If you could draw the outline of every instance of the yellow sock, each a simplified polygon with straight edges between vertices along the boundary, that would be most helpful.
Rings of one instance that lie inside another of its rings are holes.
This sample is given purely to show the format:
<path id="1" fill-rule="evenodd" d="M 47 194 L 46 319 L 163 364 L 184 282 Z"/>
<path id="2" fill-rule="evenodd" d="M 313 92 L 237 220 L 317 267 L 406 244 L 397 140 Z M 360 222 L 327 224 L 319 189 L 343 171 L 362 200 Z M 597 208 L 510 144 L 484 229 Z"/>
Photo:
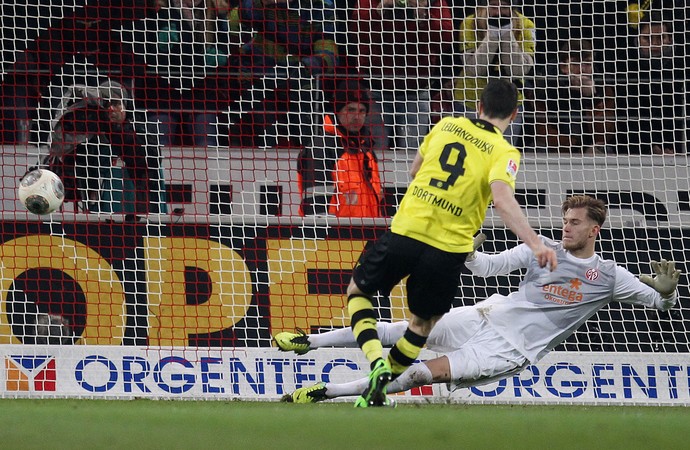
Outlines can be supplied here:
<path id="1" fill-rule="evenodd" d="M 390 365 L 394 379 L 405 371 L 409 367 L 411 366 L 419 355 L 422 349 L 426 343 L 427 337 L 418 335 L 407 328 L 404 336 L 399 339 L 391 350 L 388 356 L 388 361 Z"/>
<path id="2" fill-rule="evenodd" d="M 358 344 L 364 353 L 370 363 L 382 357 L 383 348 L 378 336 L 376 327 L 377 323 L 372 303 L 370 299 L 362 295 L 353 295 L 348 298 L 348 311 L 350 316 L 353 333 Z"/>

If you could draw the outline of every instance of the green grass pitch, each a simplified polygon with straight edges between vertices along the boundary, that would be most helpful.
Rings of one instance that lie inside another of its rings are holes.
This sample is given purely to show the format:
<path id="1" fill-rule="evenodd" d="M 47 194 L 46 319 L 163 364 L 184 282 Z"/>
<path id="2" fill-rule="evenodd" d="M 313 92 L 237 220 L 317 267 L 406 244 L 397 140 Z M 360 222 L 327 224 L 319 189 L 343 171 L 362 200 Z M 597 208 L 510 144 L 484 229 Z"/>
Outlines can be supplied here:
<path id="1" fill-rule="evenodd" d="M 124 401 L 60 399 L 40 400 L 22 399 L 1 399 L 0 404 L 0 448 L 13 449 L 300 449 L 526 449 L 690 449 L 690 408 L 680 407 L 541 406 L 529 405 L 504 406 L 486 405 L 422 405 L 402 404 L 395 408 L 354 409 L 351 403 L 327 403 L 312 405 L 283 404 L 274 402 L 174 401 L 138 400 Z"/>

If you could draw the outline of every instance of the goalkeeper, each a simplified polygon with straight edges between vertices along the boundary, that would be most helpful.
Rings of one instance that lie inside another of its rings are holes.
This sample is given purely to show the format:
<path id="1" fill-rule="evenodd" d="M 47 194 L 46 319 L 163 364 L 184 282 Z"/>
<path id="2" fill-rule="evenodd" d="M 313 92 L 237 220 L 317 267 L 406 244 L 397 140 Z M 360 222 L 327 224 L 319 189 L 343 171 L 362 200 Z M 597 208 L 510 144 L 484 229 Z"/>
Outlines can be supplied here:
<path id="1" fill-rule="evenodd" d="M 655 276 L 642 275 L 639 279 L 613 261 L 603 259 L 594 252 L 596 238 L 606 218 L 606 208 L 603 201 L 587 196 L 571 196 L 562 203 L 563 222 L 561 243 L 542 237 L 545 244 L 557 252 L 558 268 L 553 272 L 540 267 L 532 251 L 524 243 L 496 255 L 488 255 L 476 251 L 468 256 L 466 266 L 476 276 L 504 275 L 525 267 L 527 271 L 517 291 L 505 296 L 496 294 L 472 306 L 454 308 L 441 319 L 431 333 L 427 342 L 428 348 L 446 355 L 414 365 L 387 386 L 387 392 L 394 393 L 433 383 L 451 383 L 458 388 L 484 384 L 512 375 L 538 361 L 577 330 L 585 321 L 610 302 L 615 301 L 655 308 L 664 312 L 676 304 L 676 288 L 680 274 L 673 261 L 651 262 Z M 301 354 L 318 347 L 341 346 L 357 346 L 350 329 L 340 329 L 319 334 L 279 333 L 273 338 L 280 349 Z M 340 384 L 323 383 L 301 388 L 283 397 L 282 402 L 311 403 L 337 397 L 359 395 L 368 384 L 367 377 L 353 382 Z M 406 330 L 406 322 L 378 323 L 378 332 L 384 345 L 393 345 Z M 475 251 L 486 238 L 480 233 L 475 239 Z"/>

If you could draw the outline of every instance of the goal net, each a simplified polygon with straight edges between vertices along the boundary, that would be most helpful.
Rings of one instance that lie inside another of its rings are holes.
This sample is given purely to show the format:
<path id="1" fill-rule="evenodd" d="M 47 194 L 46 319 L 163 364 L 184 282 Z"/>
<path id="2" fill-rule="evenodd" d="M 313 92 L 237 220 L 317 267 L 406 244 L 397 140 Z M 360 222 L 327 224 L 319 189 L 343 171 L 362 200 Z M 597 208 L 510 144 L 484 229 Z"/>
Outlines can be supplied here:
<path id="1" fill-rule="evenodd" d="M 50 394 L 197 396 L 234 395 L 269 398 L 343 370 L 351 378 L 355 366 L 367 372 L 360 353 L 318 352 L 316 359 L 289 358 L 272 350 L 271 335 L 297 328 L 312 332 L 349 326 L 345 291 L 360 252 L 386 230 L 408 183 L 410 165 L 427 131 L 446 115 L 476 116 L 478 96 L 489 78 L 511 79 L 520 92 L 519 115 L 503 135 L 523 153 L 515 194 L 535 229 L 557 240 L 561 234 L 561 202 L 569 195 L 585 193 L 605 200 L 610 211 L 596 250 L 637 275 L 651 273 L 650 260 L 671 259 L 686 274 L 690 239 L 690 172 L 688 168 L 688 7 L 684 1 L 584 1 L 320 0 L 149 0 L 78 1 L 6 0 L 2 2 L 0 105 L 2 215 L 0 222 L 0 347 L 4 360 L 0 396 Z M 555 350 L 566 355 L 585 354 L 611 354 L 650 403 L 658 400 L 649 391 L 663 372 L 670 402 L 673 382 L 687 390 L 688 364 L 674 362 L 689 352 L 688 277 L 681 276 L 678 305 L 668 313 L 613 303 L 596 314 Z M 16 196 L 19 178 L 33 166 L 56 171 L 65 185 L 66 200 L 56 213 L 40 217 L 27 212 Z M 466 272 L 459 281 L 455 307 L 516 290 L 522 273 L 480 279 Z M 482 230 L 489 236 L 482 250 L 496 253 L 520 243 L 490 207 Z M 379 319 L 394 322 L 408 317 L 403 284 L 376 299 Z M 651 353 L 657 364 L 624 359 Z M 690 392 L 674 393 L 687 403 Z M 437 399 L 439 391 L 418 391 Z"/>

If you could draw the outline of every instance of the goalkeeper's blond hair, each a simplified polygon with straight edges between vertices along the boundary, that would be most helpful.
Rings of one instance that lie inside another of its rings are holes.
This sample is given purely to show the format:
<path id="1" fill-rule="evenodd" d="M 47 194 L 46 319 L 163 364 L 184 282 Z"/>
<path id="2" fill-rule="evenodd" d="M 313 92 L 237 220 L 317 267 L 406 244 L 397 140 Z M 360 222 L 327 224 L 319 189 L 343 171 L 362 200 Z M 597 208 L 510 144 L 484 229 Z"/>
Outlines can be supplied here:
<path id="1" fill-rule="evenodd" d="M 568 210 L 578 208 L 586 208 L 588 217 L 596 222 L 599 226 L 603 225 L 606 219 L 607 213 L 606 205 L 604 201 L 596 198 L 585 195 L 576 195 L 567 198 L 562 204 L 562 214 L 564 215 Z"/>

